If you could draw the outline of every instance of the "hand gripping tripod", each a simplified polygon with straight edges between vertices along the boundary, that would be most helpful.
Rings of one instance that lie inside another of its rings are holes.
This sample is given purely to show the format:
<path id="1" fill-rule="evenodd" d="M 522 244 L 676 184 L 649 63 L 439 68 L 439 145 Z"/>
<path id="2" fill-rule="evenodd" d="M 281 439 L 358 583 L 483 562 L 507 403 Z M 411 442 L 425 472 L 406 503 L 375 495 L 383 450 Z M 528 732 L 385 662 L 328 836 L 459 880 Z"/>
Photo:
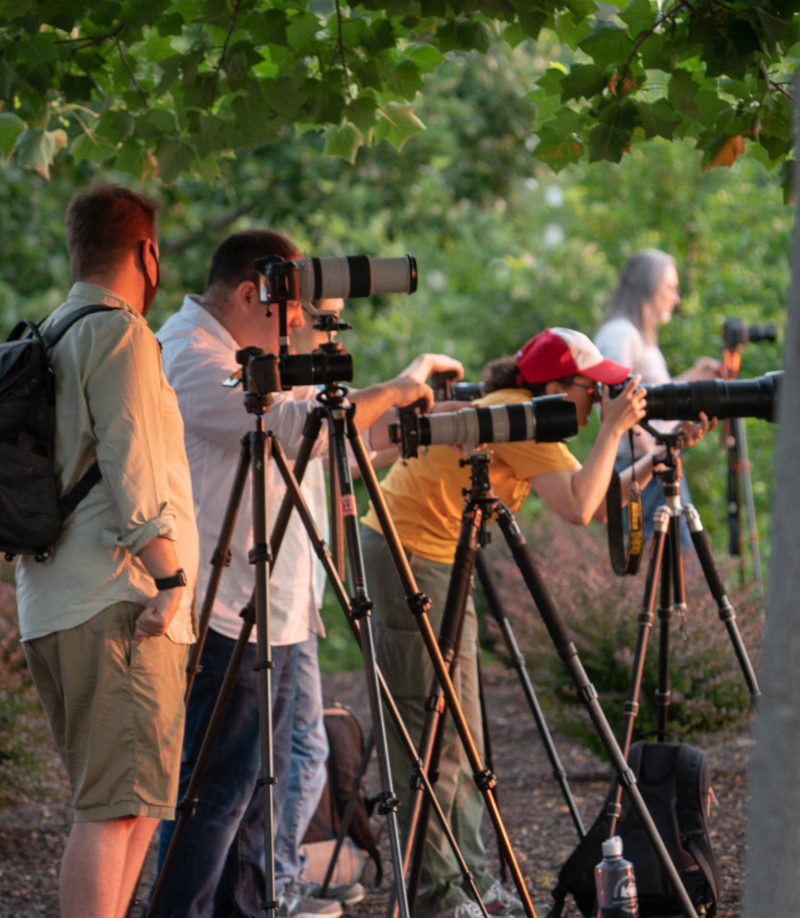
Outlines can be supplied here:
<path id="1" fill-rule="evenodd" d="M 614 767 L 621 786 L 625 788 L 664 869 L 675 889 L 687 918 L 697 918 L 695 910 L 638 788 L 635 776 L 626 761 L 599 703 L 597 693 L 586 675 L 574 645 L 537 570 L 521 532 L 508 508 L 492 494 L 488 472 L 491 453 L 479 452 L 470 457 L 472 486 L 466 501 L 446 607 L 446 615 L 452 619 L 447 628 L 456 641 L 460 632 L 473 564 L 486 521 L 494 514 L 514 559 L 559 655 L 567 668 Z M 421 842 L 416 840 L 410 887 L 413 891 L 415 864 L 421 857 Z M 430 756 L 436 756 L 436 733 L 439 725 L 431 725 Z M 424 826 L 424 820 L 420 815 L 418 822 Z M 423 741 L 420 747 L 422 753 L 426 745 Z"/>
<path id="2" fill-rule="evenodd" d="M 654 471 L 655 476 L 664 484 L 665 504 L 656 510 L 654 521 L 654 536 L 645 585 L 645 592 L 638 621 L 639 627 L 625 709 L 622 749 L 627 756 L 632 740 L 649 634 L 653 622 L 657 592 L 660 598 L 658 609 L 659 630 L 658 685 L 656 692 L 656 703 L 658 707 L 658 740 L 665 741 L 667 732 L 667 715 L 670 702 L 669 659 L 669 625 L 674 614 L 681 618 L 687 613 L 681 549 L 680 520 L 682 515 L 686 518 L 693 545 L 711 594 L 717 605 L 719 617 L 725 626 L 754 704 L 760 693 L 756 676 L 739 631 L 735 613 L 715 566 L 709 542 L 698 513 L 692 505 L 682 506 L 680 500 L 681 460 L 677 451 L 680 444 L 680 434 L 658 434 L 658 440 L 666 446 L 666 454 Z M 608 810 L 612 820 L 609 834 L 613 836 L 620 811 L 620 791 Z"/>

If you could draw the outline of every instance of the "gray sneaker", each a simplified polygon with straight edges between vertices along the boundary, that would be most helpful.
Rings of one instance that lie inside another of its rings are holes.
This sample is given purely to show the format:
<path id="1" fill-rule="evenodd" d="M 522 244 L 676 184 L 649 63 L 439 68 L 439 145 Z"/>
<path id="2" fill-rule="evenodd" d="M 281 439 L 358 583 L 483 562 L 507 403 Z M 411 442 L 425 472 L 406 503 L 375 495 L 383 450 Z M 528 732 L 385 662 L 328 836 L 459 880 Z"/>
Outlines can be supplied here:
<path id="1" fill-rule="evenodd" d="M 305 884 L 298 881 L 292 881 L 280 896 L 280 902 L 277 913 L 280 918 L 341 918 L 343 911 L 340 902 L 328 899 L 310 897 L 303 888 Z"/>
<path id="2" fill-rule="evenodd" d="M 337 901 L 344 906 L 351 906 L 361 902 L 365 897 L 365 889 L 361 883 L 357 882 L 349 884 L 330 884 L 325 893 L 325 898 Z M 304 884 L 304 895 L 312 897 L 319 897 L 322 893 L 322 884 L 308 881 L 298 881 Z"/>

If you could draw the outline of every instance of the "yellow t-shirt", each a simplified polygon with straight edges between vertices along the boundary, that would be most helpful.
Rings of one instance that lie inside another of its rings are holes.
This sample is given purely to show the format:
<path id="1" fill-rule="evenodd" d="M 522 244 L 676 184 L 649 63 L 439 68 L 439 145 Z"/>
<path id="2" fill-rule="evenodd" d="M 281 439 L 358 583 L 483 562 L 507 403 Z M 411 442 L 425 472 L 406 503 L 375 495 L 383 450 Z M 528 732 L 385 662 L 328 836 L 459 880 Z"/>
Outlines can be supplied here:
<path id="1" fill-rule="evenodd" d="M 461 454 L 448 445 L 429 446 L 419 457 L 396 461 L 380 485 L 404 549 L 427 559 L 445 563 L 453 563 L 465 501 L 463 490 L 470 485 L 469 467 L 460 466 Z M 494 495 L 514 513 L 521 505 L 530 490 L 528 479 L 540 474 L 577 468 L 579 463 L 563 443 L 538 443 L 530 441 L 491 444 L 493 459 L 490 466 L 490 479 Z M 501 389 L 478 400 L 473 404 L 483 406 L 530 401 L 530 393 L 523 389 Z M 377 516 L 371 504 L 362 521 L 367 527 L 381 531 Z"/>

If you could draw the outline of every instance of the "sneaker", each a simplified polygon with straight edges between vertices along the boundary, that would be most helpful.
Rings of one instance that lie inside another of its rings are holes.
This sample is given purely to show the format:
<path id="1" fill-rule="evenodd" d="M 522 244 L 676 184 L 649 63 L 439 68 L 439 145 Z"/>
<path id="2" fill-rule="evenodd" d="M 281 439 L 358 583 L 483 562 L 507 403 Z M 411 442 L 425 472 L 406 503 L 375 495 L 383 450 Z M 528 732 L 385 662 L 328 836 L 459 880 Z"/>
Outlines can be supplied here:
<path id="1" fill-rule="evenodd" d="M 342 906 L 340 902 L 329 899 L 316 898 L 308 896 L 304 889 L 305 884 L 295 881 L 287 886 L 279 897 L 279 905 L 277 913 L 280 918 L 340 918 L 343 913 Z"/>
<path id="2" fill-rule="evenodd" d="M 478 904 L 472 901 L 466 901 L 452 908 L 437 914 L 434 918 L 483 918 L 483 912 Z"/>
<path id="3" fill-rule="evenodd" d="M 330 884 L 325 893 L 325 898 L 336 901 L 347 907 L 360 903 L 365 897 L 365 888 L 360 882 L 346 884 Z M 322 884 L 305 881 L 299 881 L 305 883 L 304 894 L 311 897 L 319 897 L 322 893 Z"/>
<path id="4" fill-rule="evenodd" d="M 482 896 L 487 913 L 494 918 L 501 916 L 505 918 L 525 918 L 526 913 L 521 900 L 504 888 L 499 881 L 495 880 L 489 890 Z"/>

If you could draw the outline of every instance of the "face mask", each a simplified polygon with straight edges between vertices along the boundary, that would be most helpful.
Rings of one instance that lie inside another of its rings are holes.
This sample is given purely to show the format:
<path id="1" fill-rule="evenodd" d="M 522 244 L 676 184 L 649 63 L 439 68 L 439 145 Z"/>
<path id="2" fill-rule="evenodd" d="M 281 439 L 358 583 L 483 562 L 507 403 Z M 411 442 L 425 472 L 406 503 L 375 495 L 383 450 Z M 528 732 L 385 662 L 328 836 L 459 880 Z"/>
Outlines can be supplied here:
<path id="1" fill-rule="evenodd" d="M 146 316 L 151 306 L 156 294 L 160 277 L 160 264 L 152 242 L 147 242 L 143 241 L 141 245 L 141 254 L 145 286 L 143 304 L 142 315 Z M 145 266 L 146 245 L 151 245 L 156 263 L 156 278 L 155 283 L 151 283 L 148 271 Z"/>

